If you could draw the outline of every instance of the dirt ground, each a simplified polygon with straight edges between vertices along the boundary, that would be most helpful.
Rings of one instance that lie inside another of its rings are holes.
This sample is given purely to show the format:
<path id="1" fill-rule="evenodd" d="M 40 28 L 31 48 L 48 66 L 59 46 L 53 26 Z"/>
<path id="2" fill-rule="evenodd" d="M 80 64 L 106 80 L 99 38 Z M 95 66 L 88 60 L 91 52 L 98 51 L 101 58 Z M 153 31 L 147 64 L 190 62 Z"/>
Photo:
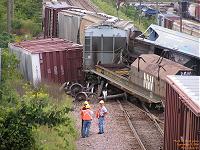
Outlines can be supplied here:
<path id="1" fill-rule="evenodd" d="M 105 119 L 106 124 L 105 125 L 105 133 L 100 135 L 96 133 L 98 133 L 98 121 L 95 117 L 95 114 L 91 125 L 90 132 L 90 136 L 86 138 L 81 138 L 80 132 L 81 130 L 81 124 L 80 113 L 81 103 L 75 103 L 74 115 L 76 119 L 76 124 L 79 131 L 79 137 L 77 141 L 77 150 L 129 150 L 134 149 L 134 145 L 132 144 L 132 140 L 133 136 L 131 132 L 130 133 L 130 129 L 127 125 L 127 123 L 119 106 L 117 102 L 115 101 L 110 101 L 105 103 L 105 105 L 109 112 Z M 91 104 L 91 110 L 96 111 L 98 107 L 98 104 Z"/>

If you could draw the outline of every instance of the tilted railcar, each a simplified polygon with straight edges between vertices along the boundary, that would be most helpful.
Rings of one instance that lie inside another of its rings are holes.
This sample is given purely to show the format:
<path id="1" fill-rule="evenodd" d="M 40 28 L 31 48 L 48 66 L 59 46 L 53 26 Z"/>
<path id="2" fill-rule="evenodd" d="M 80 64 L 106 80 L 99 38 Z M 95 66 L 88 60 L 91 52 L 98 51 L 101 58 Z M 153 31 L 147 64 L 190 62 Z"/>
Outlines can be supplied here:
<path id="1" fill-rule="evenodd" d="M 166 83 L 165 79 L 167 75 L 191 75 L 193 70 L 184 66 L 167 59 L 159 57 L 158 55 L 152 54 L 143 54 L 133 62 L 130 68 L 125 66 L 113 65 L 103 65 L 105 64 L 96 65 L 95 69 L 92 69 L 91 72 L 107 80 L 107 82 L 128 93 L 138 98 L 142 101 L 148 103 L 161 103 L 164 107 L 165 103 L 165 97 Z"/>

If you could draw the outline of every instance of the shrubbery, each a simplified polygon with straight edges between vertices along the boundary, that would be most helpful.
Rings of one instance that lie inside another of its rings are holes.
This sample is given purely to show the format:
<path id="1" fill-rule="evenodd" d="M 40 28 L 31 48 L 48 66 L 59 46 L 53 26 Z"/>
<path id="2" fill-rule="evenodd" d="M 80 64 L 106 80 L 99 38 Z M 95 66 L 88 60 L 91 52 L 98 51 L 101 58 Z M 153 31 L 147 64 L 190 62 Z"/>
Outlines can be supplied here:
<path id="1" fill-rule="evenodd" d="M 49 139 L 46 140 L 47 145 L 42 144 L 43 138 L 54 138 L 50 136 L 55 136 L 59 141 L 50 142 L 55 146 L 61 147 L 63 149 L 74 149 L 74 145 L 73 142 L 76 137 L 76 132 L 71 119 L 69 115 L 70 108 L 69 101 L 67 101 L 66 96 L 59 92 L 58 87 L 56 92 L 54 89 L 55 93 L 60 95 L 57 99 L 48 93 L 50 86 L 41 86 L 37 88 L 32 87 L 32 85 L 20 79 L 20 76 L 16 69 L 18 61 L 14 55 L 10 54 L 7 50 L 3 50 L 2 60 L 4 65 L 2 66 L 3 72 L 3 79 L 1 83 L 0 90 L 0 149 L 4 150 L 11 149 L 47 149 L 49 143 Z M 45 132 L 50 130 L 52 132 Z M 48 149 L 52 149 L 50 147 Z"/>
<path id="2" fill-rule="evenodd" d="M 8 46 L 8 44 L 9 42 L 13 42 L 14 41 L 14 37 L 11 35 L 5 32 L 1 33 L 0 34 L 0 48 L 7 48 Z"/>
<path id="3" fill-rule="evenodd" d="M 33 129 L 38 127 L 42 125 L 46 125 L 50 128 L 60 126 L 58 125 L 63 125 L 67 126 L 70 122 L 70 118 L 67 115 L 70 109 L 66 106 L 58 107 L 52 102 L 50 101 L 51 97 L 47 93 L 41 89 L 33 90 L 27 83 L 24 87 L 25 94 L 21 97 L 15 98 L 15 101 L 11 102 L 8 98 L 7 104 L 8 102 L 7 108 L 4 101 L 4 106 L 0 105 L 0 132 L 0 149 L 21 149 L 25 148 L 30 149 L 35 145 L 35 140 L 33 134 Z M 9 105 L 13 103 L 15 105 Z M 57 131 L 60 133 L 60 130 Z"/>

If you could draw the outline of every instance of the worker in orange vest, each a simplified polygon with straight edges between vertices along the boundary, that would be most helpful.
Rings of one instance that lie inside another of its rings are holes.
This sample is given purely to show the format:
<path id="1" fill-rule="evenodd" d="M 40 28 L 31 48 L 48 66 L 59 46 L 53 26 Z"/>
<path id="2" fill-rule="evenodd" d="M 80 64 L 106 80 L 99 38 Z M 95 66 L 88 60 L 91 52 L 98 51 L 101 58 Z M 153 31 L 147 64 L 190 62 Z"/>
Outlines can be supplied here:
<path id="1" fill-rule="evenodd" d="M 92 120 L 93 116 L 92 118 L 93 114 L 93 112 L 94 111 L 90 110 L 90 105 L 88 104 L 85 106 L 86 110 L 81 110 L 81 114 L 83 121 L 83 132 L 82 137 L 84 138 L 89 136 L 89 132 Z"/>
<path id="2" fill-rule="evenodd" d="M 99 127 L 99 131 L 98 134 L 103 134 L 104 132 L 105 117 L 105 116 L 108 112 L 105 106 L 104 105 L 104 101 L 102 100 L 98 103 L 100 104 L 100 108 L 98 109 L 96 113 L 96 117 L 98 118 L 99 124 L 98 123 Z"/>
<path id="3" fill-rule="evenodd" d="M 83 105 L 81 109 L 81 111 L 84 110 L 86 110 L 86 105 L 90 104 L 89 103 L 88 101 L 84 101 Z M 84 121 L 82 117 L 82 116 L 81 114 L 82 123 L 81 130 L 81 134 L 83 138 L 83 121 Z"/>

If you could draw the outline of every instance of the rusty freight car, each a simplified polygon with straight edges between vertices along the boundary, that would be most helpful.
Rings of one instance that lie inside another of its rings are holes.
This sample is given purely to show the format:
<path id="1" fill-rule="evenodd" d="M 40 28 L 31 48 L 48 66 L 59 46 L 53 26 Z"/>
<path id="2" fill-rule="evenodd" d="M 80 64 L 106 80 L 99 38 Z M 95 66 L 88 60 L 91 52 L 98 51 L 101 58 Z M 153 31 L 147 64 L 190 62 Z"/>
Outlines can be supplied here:
<path id="1" fill-rule="evenodd" d="M 66 10 L 72 8 L 77 8 L 77 7 L 69 5 L 65 2 L 55 1 L 57 2 L 45 2 L 43 5 L 43 22 L 44 34 L 44 38 L 54 37 L 58 37 L 58 12 L 60 12 L 62 10 Z"/>
<path id="2" fill-rule="evenodd" d="M 199 150 L 200 148 L 200 76 L 168 76 L 167 79 L 166 101 L 165 114 L 165 125 L 164 146 L 164 150 L 183 150 L 181 149 L 188 150 Z"/>
<path id="3" fill-rule="evenodd" d="M 11 52 L 15 53 L 20 61 L 20 69 L 24 77 L 29 81 L 36 85 L 40 82 L 50 82 L 63 83 L 67 81 L 71 81 L 78 82 L 83 80 L 82 65 L 83 49 L 83 45 L 76 44 L 70 41 L 66 41 L 62 39 L 53 38 L 51 39 L 47 39 L 27 41 L 22 42 L 18 43 L 13 43 L 9 44 L 9 48 Z"/>

